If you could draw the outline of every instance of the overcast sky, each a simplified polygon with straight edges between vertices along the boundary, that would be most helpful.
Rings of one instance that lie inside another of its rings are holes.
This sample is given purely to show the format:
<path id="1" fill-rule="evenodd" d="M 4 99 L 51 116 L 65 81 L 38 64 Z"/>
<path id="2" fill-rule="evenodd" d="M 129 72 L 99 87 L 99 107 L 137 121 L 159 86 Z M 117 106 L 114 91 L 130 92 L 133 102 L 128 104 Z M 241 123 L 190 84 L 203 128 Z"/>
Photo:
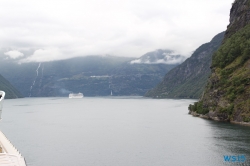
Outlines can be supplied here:
<path id="1" fill-rule="evenodd" d="M 234 0 L 87 0 L 0 0 L 1 4 L 0 17 L 0 48 L 4 51 L 4 55 L 14 59 L 23 58 L 23 61 L 47 61 L 87 55 L 103 55 L 107 54 L 121 56 L 139 57 L 147 52 L 159 49 L 171 49 L 186 55 L 188 55 L 203 43 L 208 42 L 218 33 L 224 31 L 229 23 L 229 17 L 231 5 Z"/>

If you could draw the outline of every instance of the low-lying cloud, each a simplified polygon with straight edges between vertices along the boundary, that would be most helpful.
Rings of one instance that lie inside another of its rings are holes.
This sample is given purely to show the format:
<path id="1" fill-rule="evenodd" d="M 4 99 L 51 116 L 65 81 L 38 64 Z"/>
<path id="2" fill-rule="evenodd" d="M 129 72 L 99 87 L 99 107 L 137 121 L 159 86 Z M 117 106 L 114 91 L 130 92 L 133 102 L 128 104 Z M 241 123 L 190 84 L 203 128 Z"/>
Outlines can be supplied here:
<path id="1" fill-rule="evenodd" d="M 138 59 L 133 60 L 129 63 L 132 64 L 179 64 L 183 62 L 186 58 L 185 56 L 179 55 L 176 53 L 172 51 L 166 50 L 168 51 L 163 52 L 161 52 L 165 50 L 158 51 L 160 50 L 157 50 L 153 52 L 150 52 L 146 54 Z"/>
<path id="2" fill-rule="evenodd" d="M 4 53 L 4 55 L 5 55 L 12 59 L 16 59 L 24 56 L 24 54 L 19 51 L 15 50 L 11 51 L 9 51 Z"/>
<path id="3" fill-rule="evenodd" d="M 22 62 L 39 62 L 50 61 L 57 60 L 59 56 L 60 58 L 62 55 L 62 54 L 58 48 L 49 48 L 45 49 L 39 49 L 35 51 L 34 52 L 34 53 L 26 58 L 25 58 L 19 61 Z"/>

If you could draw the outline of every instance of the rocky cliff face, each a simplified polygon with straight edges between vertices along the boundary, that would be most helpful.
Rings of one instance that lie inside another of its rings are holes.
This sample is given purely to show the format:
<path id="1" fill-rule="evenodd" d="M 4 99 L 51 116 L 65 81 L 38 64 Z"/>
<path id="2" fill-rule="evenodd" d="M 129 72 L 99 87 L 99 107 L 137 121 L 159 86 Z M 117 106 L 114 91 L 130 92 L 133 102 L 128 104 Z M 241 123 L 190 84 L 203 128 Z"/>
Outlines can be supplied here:
<path id="1" fill-rule="evenodd" d="M 198 99 L 201 95 L 205 87 L 208 77 L 210 74 L 210 68 L 212 59 L 212 55 L 219 47 L 224 36 L 224 31 L 214 37 L 210 42 L 202 45 L 192 54 L 193 55 L 180 65 L 176 67 L 166 74 L 162 82 L 158 86 L 151 90 L 147 92 L 145 96 L 149 97 L 158 98 L 196 98 Z"/>
<path id="2" fill-rule="evenodd" d="M 225 34 L 225 39 L 230 37 L 231 35 L 235 33 L 239 30 L 243 28 L 245 26 L 250 23 L 250 9 L 249 11 L 250 2 L 247 0 L 235 0 L 235 1 L 232 6 L 230 13 L 230 23 L 227 28 L 227 30 Z"/>
<path id="3" fill-rule="evenodd" d="M 216 120 L 223 121 L 229 121 L 239 123 L 250 123 L 250 51 L 250 0 L 236 0 L 233 4 L 230 15 L 230 23 L 226 32 L 225 37 L 221 46 L 215 53 L 213 56 L 211 69 L 212 71 L 203 96 L 201 100 L 193 105 L 189 106 L 190 113 L 195 114 L 202 114 L 209 118 Z"/>

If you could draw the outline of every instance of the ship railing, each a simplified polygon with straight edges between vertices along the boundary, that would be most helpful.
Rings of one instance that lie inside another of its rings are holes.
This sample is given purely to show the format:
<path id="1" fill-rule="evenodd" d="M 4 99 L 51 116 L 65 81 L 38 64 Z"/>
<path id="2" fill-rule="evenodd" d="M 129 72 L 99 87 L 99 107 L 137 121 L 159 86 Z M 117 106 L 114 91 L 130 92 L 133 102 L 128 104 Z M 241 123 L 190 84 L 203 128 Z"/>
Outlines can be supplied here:
<path id="1" fill-rule="evenodd" d="M 5 153 L 0 153 L 0 165 L 3 166 L 26 166 L 24 159 L 24 158 L 19 156 Z"/>
<path id="2" fill-rule="evenodd" d="M 3 100 L 5 96 L 5 92 L 4 91 L 0 91 L 0 101 L 2 101 Z"/>

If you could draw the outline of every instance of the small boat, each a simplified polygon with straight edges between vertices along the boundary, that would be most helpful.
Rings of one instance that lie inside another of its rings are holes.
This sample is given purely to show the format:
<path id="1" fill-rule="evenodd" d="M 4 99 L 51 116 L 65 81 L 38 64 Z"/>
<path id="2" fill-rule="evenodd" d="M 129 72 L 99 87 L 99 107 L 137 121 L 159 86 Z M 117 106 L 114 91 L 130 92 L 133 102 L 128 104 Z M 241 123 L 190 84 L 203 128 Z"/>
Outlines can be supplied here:
<path id="1" fill-rule="evenodd" d="M 0 165 L 7 166 L 26 166 L 26 163 L 24 158 L 21 154 L 13 145 L 4 134 L 0 131 Z M 5 93 L 4 91 L 0 91 L 0 117 L 1 115 L 3 106 L 4 96 L 5 98 Z"/>
<path id="2" fill-rule="evenodd" d="M 70 93 L 69 96 L 69 98 L 83 98 L 84 97 L 83 93 Z"/>

